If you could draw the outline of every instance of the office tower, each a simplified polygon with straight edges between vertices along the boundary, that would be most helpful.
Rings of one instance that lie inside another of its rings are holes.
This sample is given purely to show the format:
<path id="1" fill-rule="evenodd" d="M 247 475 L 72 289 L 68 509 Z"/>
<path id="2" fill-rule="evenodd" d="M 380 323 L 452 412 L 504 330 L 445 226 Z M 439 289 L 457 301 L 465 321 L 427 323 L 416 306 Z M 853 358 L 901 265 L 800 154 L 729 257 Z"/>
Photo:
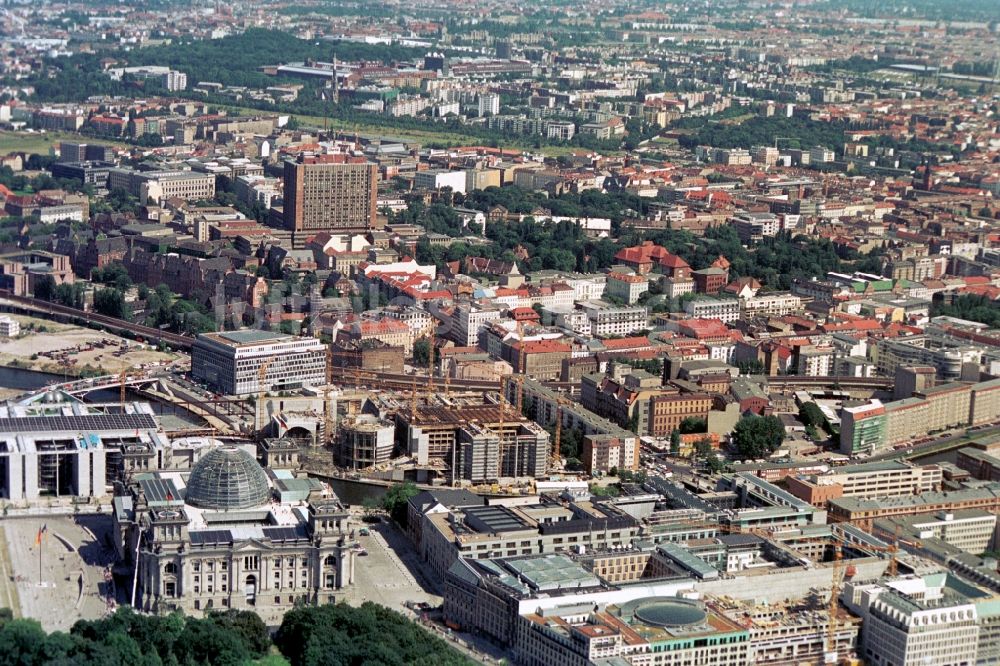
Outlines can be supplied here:
<path id="1" fill-rule="evenodd" d="M 295 161 L 287 160 L 284 164 L 284 215 L 285 227 L 292 231 L 366 230 L 375 223 L 378 178 L 376 165 L 368 162 L 363 158 L 344 155 L 300 155 Z"/>

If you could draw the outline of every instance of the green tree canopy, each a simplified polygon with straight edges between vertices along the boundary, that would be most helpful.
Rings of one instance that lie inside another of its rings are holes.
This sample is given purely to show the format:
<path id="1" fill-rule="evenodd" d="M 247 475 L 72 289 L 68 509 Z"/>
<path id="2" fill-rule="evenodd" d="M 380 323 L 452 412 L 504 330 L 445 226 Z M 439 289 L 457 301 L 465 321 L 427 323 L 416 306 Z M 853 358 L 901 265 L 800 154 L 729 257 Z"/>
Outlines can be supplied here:
<path id="1" fill-rule="evenodd" d="M 763 416 L 749 415 L 742 418 L 737 424 L 732 433 L 732 440 L 738 455 L 744 459 L 752 459 L 765 458 L 780 447 L 785 437 L 784 427 L 780 419 L 774 416 Z"/>
<path id="2" fill-rule="evenodd" d="M 343 603 L 295 609 L 286 614 L 275 637 L 275 643 L 293 666 L 322 666 L 338 664 L 406 664 L 421 666 L 447 666 L 472 663 L 442 640 L 430 634 L 398 613 L 367 601 L 358 608 Z"/>

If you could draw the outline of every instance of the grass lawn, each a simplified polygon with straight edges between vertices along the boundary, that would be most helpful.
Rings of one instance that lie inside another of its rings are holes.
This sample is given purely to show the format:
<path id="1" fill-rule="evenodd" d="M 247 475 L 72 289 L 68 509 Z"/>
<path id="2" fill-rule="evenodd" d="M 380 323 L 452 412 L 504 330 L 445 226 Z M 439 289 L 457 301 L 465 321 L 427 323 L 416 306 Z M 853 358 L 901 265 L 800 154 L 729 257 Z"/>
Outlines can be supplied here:
<path id="1" fill-rule="evenodd" d="M 443 145 L 447 147 L 485 145 L 484 139 L 455 130 L 441 131 L 430 129 L 399 129 L 382 126 L 376 123 L 354 123 L 334 118 L 326 119 L 322 117 L 297 114 L 288 114 L 295 116 L 304 127 L 323 128 L 325 124 L 334 129 L 366 135 L 374 135 L 424 144 Z M 504 140 L 502 147 L 540 153 L 553 157 L 570 154 L 574 151 L 587 150 L 579 146 L 545 145 L 536 149 L 531 138 L 516 138 L 512 137 Z M 231 112 L 249 115 L 272 113 L 249 107 L 222 105 Z"/>
<path id="2" fill-rule="evenodd" d="M 111 145 L 123 145 L 111 141 L 93 138 L 78 134 L 63 132 L 32 133 L 22 132 L 0 131 L 0 154 L 7 154 L 13 152 L 21 152 L 48 155 L 51 149 L 57 147 L 60 141 L 79 141 L 92 144 Z"/>

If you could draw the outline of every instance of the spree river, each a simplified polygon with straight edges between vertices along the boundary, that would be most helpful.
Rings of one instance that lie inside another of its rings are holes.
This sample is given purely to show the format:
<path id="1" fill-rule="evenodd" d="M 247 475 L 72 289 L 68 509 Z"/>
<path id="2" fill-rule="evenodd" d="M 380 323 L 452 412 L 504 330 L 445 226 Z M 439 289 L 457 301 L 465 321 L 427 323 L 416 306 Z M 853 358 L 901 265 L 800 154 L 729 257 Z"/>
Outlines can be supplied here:
<path id="1" fill-rule="evenodd" d="M 49 385 L 73 380 L 62 375 L 18 368 L 0 366 L 0 388 L 16 390 L 27 392 L 35 391 Z M 169 418 L 173 425 L 183 424 L 196 427 L 204 425 L 204 421 L 197 415 L 182 408 L 152 400 L 127 387 L 126 394 L 127 400 L 149 402 L 155 413 Z M 87 401 L 97 403 L 103 402 L 116 403 L 121 399 L 119 389 L 106 389 L 86 394 Z"/>

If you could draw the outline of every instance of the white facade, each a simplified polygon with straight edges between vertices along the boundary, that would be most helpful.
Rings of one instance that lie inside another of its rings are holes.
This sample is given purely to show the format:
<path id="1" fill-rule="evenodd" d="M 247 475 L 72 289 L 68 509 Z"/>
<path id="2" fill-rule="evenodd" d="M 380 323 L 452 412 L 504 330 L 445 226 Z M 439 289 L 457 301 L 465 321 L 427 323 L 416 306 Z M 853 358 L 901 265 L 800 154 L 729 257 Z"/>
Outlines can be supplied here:
<path id="1" fill-rule="evenodd" d="M 716 319 L 726 323 L 734 322 L 740 320 L 740 302 L 735 299 L 706 299 L 690 300 L 685 306 L 685 312 L 694 318 L 705 319 Z"/>
<path id="2" fill-rule="evenodd" d="M 200 334 L 192 349 L 192 376 L 207 383 L 221 393 L 229 395 L 245 395 L 264 391 L 279 390 L 326 382 L 326 347 L 320 340 L 310 337 L 300 337 L 254 330 Z"/>
<path id="3" fill-rule="evenodd" d="M 802 309 L 802 301 L 800 297 L 790 294 L 773 293 L 775 294 L 762 294 L 741 300 L 742 309 L 745 317 L 762 316 L 766 315 L 773 316 L 783 316 L 797 312 Z"/>
<path id="4" fill-rule="evenodd" d="M 639 330 L 646 328 L 648 324 L 648 310 L 644 307 L 616 307 L 610 304 L 599 301 L 590 301 L 580 304 L 591 322 L 592 336 L 607 336 L 614 335 L 627 336 Z"/>
<path id="5" fill-rule="evenodd" d="M 479 94 L 477 101 L 477 110 L 480 117 L 488 115 L 498 115 L 500 111 L 500 95 L 492 93 Z"/>
<path id="6" fill-rule="evenodd" d="M 18 321 L 8 316 L 0 316 L 0 337 L 16 337 L 20 331 L 20 325 Z"/>
<path id="7" fill-rule="evenodd" d="M 919 602 L 887 590 L 874 599 L 864 616 L 862 657 L 866 663 L 875 666 L 923 666 L 930 664 L 937 666 L 971 666 L 976 664 L 980 629 L 976 609 L 972 603 L 951 605 L 939 600 L 925 599 Z"/>
<path id="8" fill-rule="evenodd" d="M 480 330 L 489 323 L 501 320 L 501 310 L 494 308 L 485 308 L 475 304 L 459 304 L 455 309 L 452 319 L 453 324 L 449 337 L 458 344 L 462 346 L 478 346 Z"/>
<path id="9" fill-rule="evenodd" d="M 464 170 L 455 171 L 443 170 L 427 170 L 416 172 L 414 176 L 414 186 L 416 189 L 437 190 L 447 187 L 451 188 L 452 192 L 459 193 L 466 193 L 466 188 L 467 176 Z"/>

